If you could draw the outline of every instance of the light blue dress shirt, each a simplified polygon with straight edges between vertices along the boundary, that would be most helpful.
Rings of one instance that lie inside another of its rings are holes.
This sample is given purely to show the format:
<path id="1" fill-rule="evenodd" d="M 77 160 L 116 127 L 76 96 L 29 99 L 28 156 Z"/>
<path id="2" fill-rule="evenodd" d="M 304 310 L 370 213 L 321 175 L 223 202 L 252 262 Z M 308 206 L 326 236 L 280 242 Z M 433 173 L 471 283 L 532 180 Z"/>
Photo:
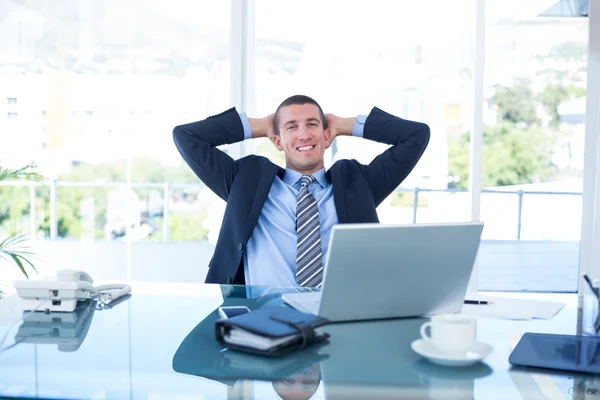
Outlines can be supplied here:
<path id="1" fill-rule="evenodd" d="M 285 287 L 297 287 L 296 276 L 296 256 L 297 234 L 295 229 L 296 199 L 300 189 L 299 180 L 302 174 L 286 167 L 282 180 L 279 176 L 275 177 L 266 201 L 263 207 L 256 226 L 246 246 L 244 257 L 244 269 L 246 285 L 259 285 Z M 325 262 L 332 227 L 339 222 L 334 202 L 333 187 L 327 178 L 324 168 L 312 174 L 317 179 L 309 187 L 309 191 L 316 199 L 319 211 L 322 254 Z M 352 136 L 363 137 L 364 125 L 367 116 L 359 115 L 353 127 Z M 240 113 L 246 141 L 252 137 L 249 121 L 245 113 Z"/>

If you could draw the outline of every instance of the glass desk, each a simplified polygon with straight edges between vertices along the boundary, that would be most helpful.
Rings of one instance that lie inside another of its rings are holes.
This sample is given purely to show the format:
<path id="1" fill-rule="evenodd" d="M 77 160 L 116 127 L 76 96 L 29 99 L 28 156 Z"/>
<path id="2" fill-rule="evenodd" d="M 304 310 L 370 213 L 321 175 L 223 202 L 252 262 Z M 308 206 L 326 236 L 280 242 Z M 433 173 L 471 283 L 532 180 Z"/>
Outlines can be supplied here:
<path id="1" fill-rule="evenodd" d="M 410 343 L 419 337 L 419 327 L 426 319 L 416 318 L 329 325 L 324 330 L 331 334 L 330 342 L 320 345 L 315 345 L 279 359 L 271 359 L 225 350 L 215 341 L 214 321 L 218 318 L 216 308 L 222 305 L 246 305 L 252 309 L 263 306 L 282 304 L 280 294 L 286 290 L 254 287 L 133 282 L 132 296 L 108 309 L 97 310 L 92 307 L 79 307 L 75 313 L 36 313 L 19 322 L 22 315 L 15 295 L 0 301 L 0 340 L 5 337 L 0 356 L 0 397 L 20 398 L 79 399 L 393 399 L 401 398 L 528 399 L 552 398 L 577 399 L 599 398 L 600 393 L 600 377 L 511 367 L 507 357 L 525 331 L 576 334 L 578 312 L 576 296 L 551 320 L 512 321 L 479 317 L 477 339 L 493 345 L 494 351 L 483 363 L 463 368 L 436 366 L 410 350 Z"/>

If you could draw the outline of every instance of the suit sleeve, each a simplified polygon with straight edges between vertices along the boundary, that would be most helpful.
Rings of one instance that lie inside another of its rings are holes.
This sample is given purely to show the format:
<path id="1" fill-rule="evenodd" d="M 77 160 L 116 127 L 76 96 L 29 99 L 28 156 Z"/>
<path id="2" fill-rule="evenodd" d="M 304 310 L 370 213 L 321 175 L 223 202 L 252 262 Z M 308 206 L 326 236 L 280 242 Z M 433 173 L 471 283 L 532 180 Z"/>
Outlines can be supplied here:
<path id="1" fill-rule="evenodd" d="M 399 186 L 414 168 L 428 145 L 430 137 L 430 130 L 427 124 L 406 120 L 389 114 L 375 107 L 367 117 L 364 128 L 364 138 L 378 142 L 393 145 L 374 159 L 371 163 L 364 168 L 365 175 L 372 191 L 375 204 L 378 205 Z"/>
<path id="2" fill-rule="evenodd" d="M 233 181 L 244 159 L 237 161 L 221 150 L 217 149 L 217 146 L 239 142 L 244 140 L 244 129 L 240 117 L 234 107 L 222 113 L 197 122 L 176 126 L 173 131 L 173 137 L 175 144 L 183 159 L 204 184 L 220 197 L 227 201 Z"/>

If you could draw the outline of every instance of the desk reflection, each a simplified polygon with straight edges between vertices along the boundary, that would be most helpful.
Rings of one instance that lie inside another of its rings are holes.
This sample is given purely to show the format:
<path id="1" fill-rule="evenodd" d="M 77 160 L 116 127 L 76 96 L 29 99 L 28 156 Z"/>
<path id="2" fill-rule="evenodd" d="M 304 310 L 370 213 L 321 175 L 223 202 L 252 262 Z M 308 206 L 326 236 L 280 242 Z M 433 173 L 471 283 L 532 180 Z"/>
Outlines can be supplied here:
<path id="1" fill-rule="evenodd" d="M 173 358 L 172 365 L 173 370 L 179 373 L 203 377 L 230 385 L 234 385 L 236 381 L 246 379 L 271 381 L 276 380 L 283 380 L 297 373 L 308 369 L 329 356 L 320 351 L 326 343 L 319 343 L 288 355 L 273 358 L 255 355 L 229 350 L 215 339 L 215 323 L 220 317 L 216 309 L 205 318 L 187 335 L 179 346 Z M 244 290 L 235 292 L 227 291 L 221 306 L 247 306 L 251 311 L 263 306 L 275 305 L 279 300 L 269 295 L 250 299 Z"/>
<path id="2" fill-rule="evenodd" d="M 273 388 L 280 398 L 286 400 L 308 400 L 315 394 L 319 387 L 321 379 L 321 371 L 320 364 L 318 363 L 305 370 L 293 374 L 283 379 L 272 382 Z"/>
<path id="3" fill-rule="evenodd" d="M 100 306 L 94 301 L 90 300 L 80 301 L 73 312 L 48 312 L 38 311 L 34 312 L 26 311 L 23 312 L 23 320 L 15 336 L 15 343 L 56 344 L 59 351 L 64 352 L 73 352 L 78 350 L 86 337 L 96 310 L 108 310 L 129 299 L 132 295 L 128 294 L 110 303 Z"/>
<path id="4" fill-rule="evenodd" d="M 87 335 L 95 310 L 95 303 L 89 300 L 79 303 L 73 312 L 35 312 L 31 313 L 27 311 L 23 313 L 24 318 L 15 336 L 15 343 L 35 343 L 56 344 L 59 351 L 66 352 L 72 352 L 78 350 Z"/>
<path id="5" fill-rule="evenodd" d="M 282 357 L 272 358 L 228 350 L 215 339 L 215 321 L 220 318 L 216 309 L 190 332 L 179 346 L 173 358 L 172 367 L 176 372 L 215 380 L 234 388 L 249 380 L 270 382 L 276 394 L 282 399 L 311 399 L 322 385 L 325 399 L 396 398 L 400 394 L 409 394 L 418 398 L 474 398 L 475 380 L 490 375 L 493 371 L 484 362 L 461 368 L 446 367 L 430 363 L 412 350 L 410 344 L 420 337 L 420 326 L 428 319 L 418 318 L 346 324 L 331 324 L 321 328 L 332 336 L 328 342 L 316 344 Z M 226 292 L 222 306 L 248 306 L 251 310 L 276 303 L 277 299 L 270 296 L 256 297 L 238 290 L 238 293 Z M 253 398 L 254 394 L 246 392 L 241 398 Z"/>

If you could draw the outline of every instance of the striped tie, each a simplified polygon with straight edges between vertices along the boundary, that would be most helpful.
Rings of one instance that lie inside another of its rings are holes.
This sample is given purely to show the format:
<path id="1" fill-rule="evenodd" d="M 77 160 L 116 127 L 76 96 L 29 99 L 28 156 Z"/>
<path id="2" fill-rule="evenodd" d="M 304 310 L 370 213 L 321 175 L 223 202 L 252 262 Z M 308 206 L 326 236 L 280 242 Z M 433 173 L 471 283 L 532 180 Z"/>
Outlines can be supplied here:
<path id="1" fill-rule="evenodd" d="M 323 268 L 322 263 L 319 216 L 317 203 L 312 194 L 308 190 L 308 186 L 316 179 L 311 175 L 304 175 L 300 178 L 301 188 L 297 197 L 296 225 L 297 235 L 296 281 L 300 286 L 307 287 L 320 287 L 322 283 Z"/>

